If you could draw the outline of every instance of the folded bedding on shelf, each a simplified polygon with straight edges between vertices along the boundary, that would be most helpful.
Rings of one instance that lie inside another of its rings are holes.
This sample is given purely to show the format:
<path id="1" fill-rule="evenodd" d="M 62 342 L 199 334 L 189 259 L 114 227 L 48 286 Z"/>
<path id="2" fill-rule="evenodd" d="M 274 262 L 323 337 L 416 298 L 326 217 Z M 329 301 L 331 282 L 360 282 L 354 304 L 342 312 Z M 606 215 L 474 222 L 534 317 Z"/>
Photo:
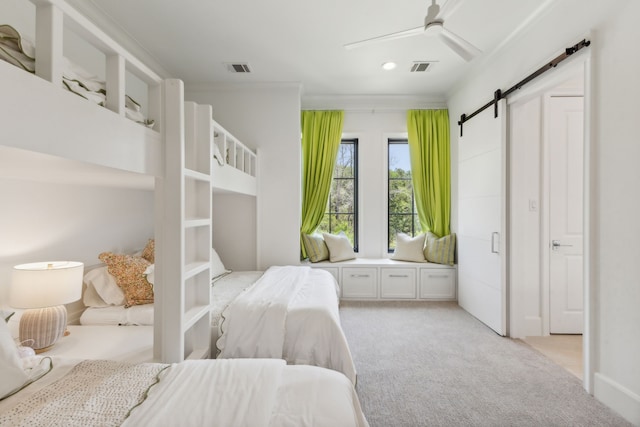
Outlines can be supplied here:
<path id="1" fill-rule="evenodd" d="M 106 100 L 106 87 L 105 82 L 63 57 L 63 85 L 66 89 L 75 94 L 104 107 Z M 23 38 L 15 28 L 5 24 L 0 26 L 0 59 L 31 73 L 35 73 L 35 48 L 33 44 Z M 141 110 L 141 105 L 130 97 L 125 94 L 125 116 L 129 119 L 150 128 L 154 126 L 154 121 L 145 117 Z"/>

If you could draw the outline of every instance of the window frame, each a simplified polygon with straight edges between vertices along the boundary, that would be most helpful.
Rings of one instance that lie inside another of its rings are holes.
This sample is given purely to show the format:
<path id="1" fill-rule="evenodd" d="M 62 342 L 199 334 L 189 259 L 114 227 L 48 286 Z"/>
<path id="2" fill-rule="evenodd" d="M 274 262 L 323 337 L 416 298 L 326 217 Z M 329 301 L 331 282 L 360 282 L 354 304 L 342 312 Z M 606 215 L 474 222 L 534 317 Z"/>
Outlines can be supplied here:
<path id="1" fill-rule="evenodd" d="M 414 218 L 411 224 L 412 229 L 411 232 L 412 237 L 415 237 L 415 226 L 418 215 L 415 204 L 415 196 L 412 185 L 411 200 L 411 213 L 402 214 L 390 212 L 390 199 L 391 181 L 389 164 L 390 156 L 390 149 L 393 144 L 406 144 L 408 148 L 408 137 L 405 136 L 401 137 L 387 137 L 386 158 L 386 218 L 386 243 L 387 253 L 390 254 L 394 253 L 395 249 L 390 247 L 391 240 L 390 239 L 390 220 L 392 216 L 405 215 L 410 215 Z M 398 181 L 401 179 L 394 178 L 393 181 Z M 403 181 L 408 180 L 404 178 Z"/>
<path id="2" fill-rule="evenodd" d="M 359 196 L 358 192 L 359 186 L 359 158 L 358 154 L 359 148 L 357 137 L 345 137 L 343 134 L 340 144 L 351 144 L 354 146 L 353 153 L 353 161 L 354 165 L 353 170 L 353 178 L 338 178 L 332 175 L 332 188 L 334 180 L 352 180 L 353 184 L 354 208 L 353 212 L 330 212 L 329 210 L 325 210 L 324 215 L 329 215 L 329 231 L 331 234 L 331 215 L 340 214 L 349 215 L 353 215 L 353 249 L 357 254 L 359 247 Z M 331 199 L 332 195 L 330 191 L 327 207 L 331 206 Z"/>

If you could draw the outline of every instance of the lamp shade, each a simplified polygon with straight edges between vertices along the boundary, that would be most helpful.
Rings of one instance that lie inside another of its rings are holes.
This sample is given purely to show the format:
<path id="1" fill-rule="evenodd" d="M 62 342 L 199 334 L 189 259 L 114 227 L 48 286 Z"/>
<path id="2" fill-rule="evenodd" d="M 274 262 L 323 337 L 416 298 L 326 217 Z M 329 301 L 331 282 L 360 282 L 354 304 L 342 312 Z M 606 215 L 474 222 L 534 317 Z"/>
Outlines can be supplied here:
<path id="1" fill-rule="evenodd" d="M 42 262 L 16 265 L 13 270 L 12 281 L 10 291 L 10 304 L 17 308 L 37 308 L 48 307 L 66 304 L 81 299 L 84 265 L 80 262 L 58 261 L 52 262 Z"/>

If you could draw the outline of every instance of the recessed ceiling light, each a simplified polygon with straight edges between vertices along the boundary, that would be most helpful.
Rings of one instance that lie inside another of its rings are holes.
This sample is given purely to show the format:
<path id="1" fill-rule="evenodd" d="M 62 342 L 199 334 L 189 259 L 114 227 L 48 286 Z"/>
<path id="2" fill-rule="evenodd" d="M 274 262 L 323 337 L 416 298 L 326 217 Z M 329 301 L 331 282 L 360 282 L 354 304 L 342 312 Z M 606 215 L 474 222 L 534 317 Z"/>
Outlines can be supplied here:
<path id="1" fill-rule="evenodd" d="M 385 70 L 392 70 L 396 68 L 397 64 L 393 62 L 386 62 L 382 64 L 382 68 Z"/>

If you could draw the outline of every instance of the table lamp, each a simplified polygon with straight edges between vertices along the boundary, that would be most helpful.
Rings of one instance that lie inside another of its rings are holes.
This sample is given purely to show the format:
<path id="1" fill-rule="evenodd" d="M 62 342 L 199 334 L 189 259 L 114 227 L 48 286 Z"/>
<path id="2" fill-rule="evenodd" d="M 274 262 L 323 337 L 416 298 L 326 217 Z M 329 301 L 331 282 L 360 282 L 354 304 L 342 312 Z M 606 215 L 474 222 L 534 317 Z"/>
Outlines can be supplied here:
<path id="1" fill-rule="evenodd" d="M 64 335 L 67 324 L 67 311 L 64 305 L 80 299 L 81 297 L 84 266 L 82 262 L 55 261 L 24 264 L 14 266 L 10 291 L 10 303 L 13 307 L 29 309 L 22 314 L 19 325 L 19 338 L 21 342 L 33 340 L 32 348 L 38 353 L 49 350 L 59 338 Z"/>

